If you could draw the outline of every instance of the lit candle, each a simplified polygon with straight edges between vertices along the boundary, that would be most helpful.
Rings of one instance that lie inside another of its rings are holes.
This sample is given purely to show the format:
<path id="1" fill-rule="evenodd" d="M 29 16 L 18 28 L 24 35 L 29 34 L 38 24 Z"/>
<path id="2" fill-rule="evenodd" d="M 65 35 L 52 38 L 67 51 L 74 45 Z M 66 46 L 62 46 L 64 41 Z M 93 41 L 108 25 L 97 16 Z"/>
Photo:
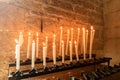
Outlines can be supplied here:
<path id="1" fill-rule="evenodd" d="M 32 64 L 31 65 L 32 69 L 33 69 L 35 65 L 34 61 L 35 63 L 35 41 L 33 41 L 32 44 L 32 58 L 31 62 Z"/>
<path id="2" fill-rule="evenodd" d="M 57 44 L 53 43 L 53 64 L 56 65 L 56 45 Z"/>
<path id="3" fill-rule="evenodd" d="M 44 42 L 43 45 L 43 66 L 46 67 L 46 50 L 47 48 Z"/>
<path id="4" fill-rule="evenodd" d="M 76 57 L 77 61 L 79 61 L 78 50 L 77 42 L 75 40 L 74 45 L 75 43 L 75 49 Z"/>
<path id="5" fill-rule="evenodd" d="M 38 54 L 39 50 L 38 51 L 39 42 L 38 31 L 36 34 L 36 58 L 38 58 Z"/>
<path id="6" fill-rule="evenodd" d="M 17 40 L 16 47 L 16 70 L 19 70 L 20 68 L 20 44 Z"/>
<path id="7" fill-rule="evenodd" d="M 64 41 L 62 41 L 62 63 L 66 62 L 63 60 L 65 60 L 64 57 Z"/>
<path id="8" fill-rule="evenodd" d="M 30 53 L 31 40 L 31 33 L 29 32 L 28 36 L 28 40 L 27 53 L 27 59 L 29 59 Z"/>
<path id="9" fill-rule="evenodd" d="M 83 37 L 82 43 L 83 41 L 83 57 L 85 61 L 86 59 L 86 54 L 85 50 L 86 52 L 85 45 L 85 28 L 82 28 L 83 34 L 82 38 Z"/>
<path id="10" fill-rule="evenodd" d="M 79 38 L 80 32 L 80 28 L 78 28 L 78 32 L 77 39 L 77 46 L 79 46 Z"/>
<path id="11" fill-rule="evenodd" d="M 23 43 L 23 33 L 21 31 L 19 35 L 19 41 L 21 47 Z"/>
<path id="12" fill-rule="evenodd" d="M 71 28 L 71 54 L 73 51 L 73 28 Z"/>
<path id="13" fill-rule="evenodd" d="M 46 56 L 47 58 L 47 54 L 48 44 L 48 36 L 46 36 L 46 47 L 47 47 L 46 52 Z"/>
<path id="14" fill-rule="evenodd" d="M 59 57 L 61 54 L 61 47 L 62 35 L 63 31 L 61 26 L 60 29 L 60 40 L 59 51 Z"/>
<path id="15" fill-rule="evenodd" d="M 67 33 L 67 37 L 66 48 L 66 55 L 68 55 L 68 51 L 69 41 L 69 36 L 70 32 L 68 28 Z"/>
<path id="16" fill-rule="evenodd" d="M 89 59 L 92 59 L 92 46 L 94 37 L 95 31 L 94 29 L 93 31 L 93 26 L 91 26 L 90 39 L 90 48 L 89 52 L 90 50 L 89 55 Z"/>
<path id="17" fill-rule="evenodd" d="M 71 41 L 69 41 L 70 51 L 70 62 L 72 62 L 72 45 Z"/>
<path id="18" fill-rule="evenodd" d="M 86 39 L 85 41 L 87 42 L 85 42 L 86 50 L 85 52 L 87 53 L 87 49 L 88 41 L 88 30 L 86 30 L 85 40 Z"/>

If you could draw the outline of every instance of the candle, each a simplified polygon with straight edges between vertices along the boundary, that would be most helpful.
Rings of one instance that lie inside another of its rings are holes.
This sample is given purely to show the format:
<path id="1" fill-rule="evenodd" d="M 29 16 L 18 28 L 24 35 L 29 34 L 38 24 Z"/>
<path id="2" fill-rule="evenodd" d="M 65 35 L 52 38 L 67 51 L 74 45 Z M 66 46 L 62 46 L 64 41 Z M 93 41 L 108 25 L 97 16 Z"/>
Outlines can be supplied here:
<path id="1" fill-rule="evenodd" d="M 92 46 L 94 37 L 95 31 L 94 29 L 93 31 L 93 26 L 91 26 L 90 37 L 90 48 L 89 52 L 90 50 L 89 55 L 89 59 L 93 58 L 92 57 Z"/>
<path id="2" fill-rule="evenodd" d="M 85 42 L 86 50 L 85 52 L 87 53 L 87 49 L 88 41 L 88 30 L 86 30 L 85 40 L 86 39 L 85 41 L 87 42 Z"/>
<path id="3" fill-rule="evenodd" d="M 62 41 L 62 63 L 66 62 L 63 60 L 65 60 L 64 57 L 64 41 Z"/>
<path id="4" fill-rule="evenodd" d="M 72 62 L 72 45 L 71 41 L 69 41 L 70 51 L 70 62 Z"/>
<path id="5" fill-rule="evenodd" d="M 47 48 L 44 42 L 43 45 L 43 66 L 46 67 L 46 50 Z"/>
<path id="6" fill-rule="evenodd" d="M 36 34 L 36 58 L 38 58 L 38 54 L 39 50 L 38 49 L 39 42 L 38 31 Z"/>
<path id="7" fill-rule="evenodd" d="M 71 54 L 73 51 L 73 28 L 71 28 Z"/>
<path id="8" fill-rule="evenodd" d="M 61 26 L 60 28 L 60 40 L 59 51 L 59 57 L 61 54 L 61 45 L 62 37 L 62 33 L 63 31 Z"/>
<path id="9" fill-rule="evenodd" d="M 16 70 L 19 70 L 20 68 L 20 43 L 18 41 L 16 44 Z"/>
<path id="10" fill-rule="evenodd" d="M 35 65 L 34 61 L 35 63 L 35 42 L 33 40 L 32 45 L 32 58 L 31 62 L 32 64 L 31 65 L 32 69 L 33 69 Z"/>
<path id="11" fill-rule="evenodd" d="M 53 43 L 53 64 L 56 65 L 56 45 L 57 44 Z"/>
<path id="12" fill-rule="evenodd" d="M 86 52 L 85 45 L 85 28 L 82 28 L 83 34 L 82 38 L 83 37 L 82 41 L 83 43 L 83 55 L 85 61 L 86 59 L 86 54 L 85 50 Z"/>
<path id="13" fill-rule="evenodd" d="M 46 36 L 46 47 L 47 47 L 46 52 L 46 56 L 47 58 L 47 54 L 48 44 L 48 36 Z"/>
<path id="14" fill-rule="evenodd" d="M 67 37 L 66 48 L 66 55 L 68 55 L 68 50 L 69 40 L 69 36 L 70 32 L 68 28 L 67 33 Z"/>
<path id="15" fill-rule="evenodd" d="M 79 61 L 78 50 L 77 42 L 75 40 L 74 45 L 75 43 L 75 49 L 76 57 L 77 61 Z"/>
<path id="16" fill-rule="evenodd" d="M 79 46 L 79 38 L 80 32 L 80 28 L 78 28 L 77 40 L 77 46 Z"/>
<path id="17" fill-rule="evenodd" d="M 27 53 L 27 59 L 29 59 L 30 54 L 30 50 L 31 38 L 31 33 L 29 32 L 28 36 L 28 40 Z"/>
<path id="18" fill-rule="evenodd" d="M 23 34 L 24 33 L 20 32 L 19 37 L 19 43 L 21 47 L 23 43 Z"/>

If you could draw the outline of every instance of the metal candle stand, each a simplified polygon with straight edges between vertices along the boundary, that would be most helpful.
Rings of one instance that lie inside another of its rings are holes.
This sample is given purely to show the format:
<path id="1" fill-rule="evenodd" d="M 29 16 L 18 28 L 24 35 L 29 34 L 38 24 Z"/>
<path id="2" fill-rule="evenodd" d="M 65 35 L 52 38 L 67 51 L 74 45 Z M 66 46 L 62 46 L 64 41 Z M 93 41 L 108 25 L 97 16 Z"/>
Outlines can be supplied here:
<path id="1" fill-rule="evenodd" d="M 80 61 L 72 62 L 68 64 L 62 63 L 64 64 L 59 65 L 55 65 L 51 67 L 44 67 L 41 69 L 36 69 L 34 68 L 30 70 L 20 71 L 12 72 L 11 74 L 8 70 L 9 75 L 8 76 L 8 80 L 17 80 L 33 77 L 43 75 L 56 72 L 67 70 L 75 68 L 77 68 L 90 65 L 94 65 L 102 63 L 107 62 L 109 63 L 111 59 L 112 58 L 102 58 L 100 59 L 96 60 L 98 61 L 94 60 L 90 63 L 90 62 L 86 60 L 88 62 L 84 63 L 85 62 L 81 63 Z M 20 65 L 23 66 L 27 65 L 31 65 L 31 60 L 26 60 L 25 62 L 21 62 Z M 9 69 L 11 67 L 15 67 L 16 65 L 15 64 L 17 63 L 13 63 L 9 64 Z M 37 60 L 36 59 L 35 64 L 39 64 L 43 62 L 42 60 Z M 47 59 L 47 62 L 53 62 L 53 60 L 49 59 Z M 61 61 L 63 59 L 58 58 L 57 61 Z"/>

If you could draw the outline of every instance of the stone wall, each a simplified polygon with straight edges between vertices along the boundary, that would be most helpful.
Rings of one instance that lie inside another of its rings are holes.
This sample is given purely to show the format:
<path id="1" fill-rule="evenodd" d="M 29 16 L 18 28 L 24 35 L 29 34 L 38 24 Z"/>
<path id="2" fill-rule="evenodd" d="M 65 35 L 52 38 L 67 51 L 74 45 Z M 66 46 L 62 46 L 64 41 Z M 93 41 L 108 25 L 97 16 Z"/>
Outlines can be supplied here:
<path id="1" fill-rule="evenodd" d="M 117 63 L 119 63 L 120 61 L 120 57 L 119 59 L 120 53 L 119 55 L 120 51 L 120 44 L 119 46 L 120 42 L 120 21 L 119 23 L 120 19 L 120 1 L 118 0 L 105 0 L 104 3 L 104 14 L 105 28 L 104 27 L 105 35 L 105 43 L 104 50 L 105 56 L 109 56 L 113 58 L 112 63 L 111 61 L 111 65 Z"/>
<path id="2" fill-rule="evenodd" d="M 45 36 L 47 36 L 49 37 L 49 41 L 48 56 L 51 56 L 52 50 L 50 46 L 52 45 L 52 40 L 54 32 L 57 36 L 57 46 L 59 46 L 59 40 L 60 26 L 63 26 L 63 34 L 64 32 L 63 40 L 66 40 L 67 29 L 70 29 L 72 26 L 74 29 L 74 35 L 77 35 L 77 28 L 80 27 L 80 28 L 84 27 L 88 29 L 90 29 L 90 26 L 93 25 L 96 31 L 95 36 L 94 45 L 93 49 L 95 54 L 96 52 L 97 56 L 99 56 L 103 55 L 103 28 L 104 24 L 103 19 L 103 4 L 102 0 L 56 0 L 0 0 L 0 79 L 3 80 L 7 79 L 7 75 L 8 65 L 9 62 L 13 62 L 15 60 L 14 55 L 15 57 L 15 39 L 18 39 L 18 36 L 20 31 L 23 32 L 24 38 L 24 43 L 21 48 L 21 59 L 26 59 L 27 38 L 27 36 L 28 32 L 32 32 L 33 36 L 33 39 L 35 39 L 35 33 L 38 32 L 39 32 L 39 41 L 40 39 L 39 48 L 39 52 L 40 52 L 39 56 L 41 57 L 42 51 L 42 42 L 45 41 Z M 43 26 L 43 30 L 41 33 L 41 19 L 42 21 Z M 76 37 L 77 36 L 74 36 L 74 41 Z"/>

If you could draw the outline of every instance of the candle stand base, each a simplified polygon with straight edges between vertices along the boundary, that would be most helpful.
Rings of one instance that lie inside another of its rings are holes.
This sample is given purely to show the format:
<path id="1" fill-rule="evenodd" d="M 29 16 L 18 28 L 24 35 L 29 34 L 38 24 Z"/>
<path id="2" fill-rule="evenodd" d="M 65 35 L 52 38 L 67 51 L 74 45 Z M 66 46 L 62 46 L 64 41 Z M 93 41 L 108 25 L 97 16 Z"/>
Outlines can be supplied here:
<path id="1" fill-rule="evenodd" d="M 44 67 L 43 71 L 46 72 L 50 72 L 52 70 L 48 67 Z"/>
<path id="2" fill-rule="evenodd" d="M 11 74 L 14 76 L 17 77 L 21 77 L 22 76 L 22 72 L 18 70 L 19 71 L 17 71 Z"/>
<path id="3" fill-rule="evenodd" d="M 32 71 L 29 72 L 30 75 L 37 73 L 37 69 L 34 68 L 30 70 Z"/>
<path id="4" fill-rule="evenodd" d="M 54 71 L 58 71 L 60 67 L 58 65 L 54 65 L 53 69 Z"/>

